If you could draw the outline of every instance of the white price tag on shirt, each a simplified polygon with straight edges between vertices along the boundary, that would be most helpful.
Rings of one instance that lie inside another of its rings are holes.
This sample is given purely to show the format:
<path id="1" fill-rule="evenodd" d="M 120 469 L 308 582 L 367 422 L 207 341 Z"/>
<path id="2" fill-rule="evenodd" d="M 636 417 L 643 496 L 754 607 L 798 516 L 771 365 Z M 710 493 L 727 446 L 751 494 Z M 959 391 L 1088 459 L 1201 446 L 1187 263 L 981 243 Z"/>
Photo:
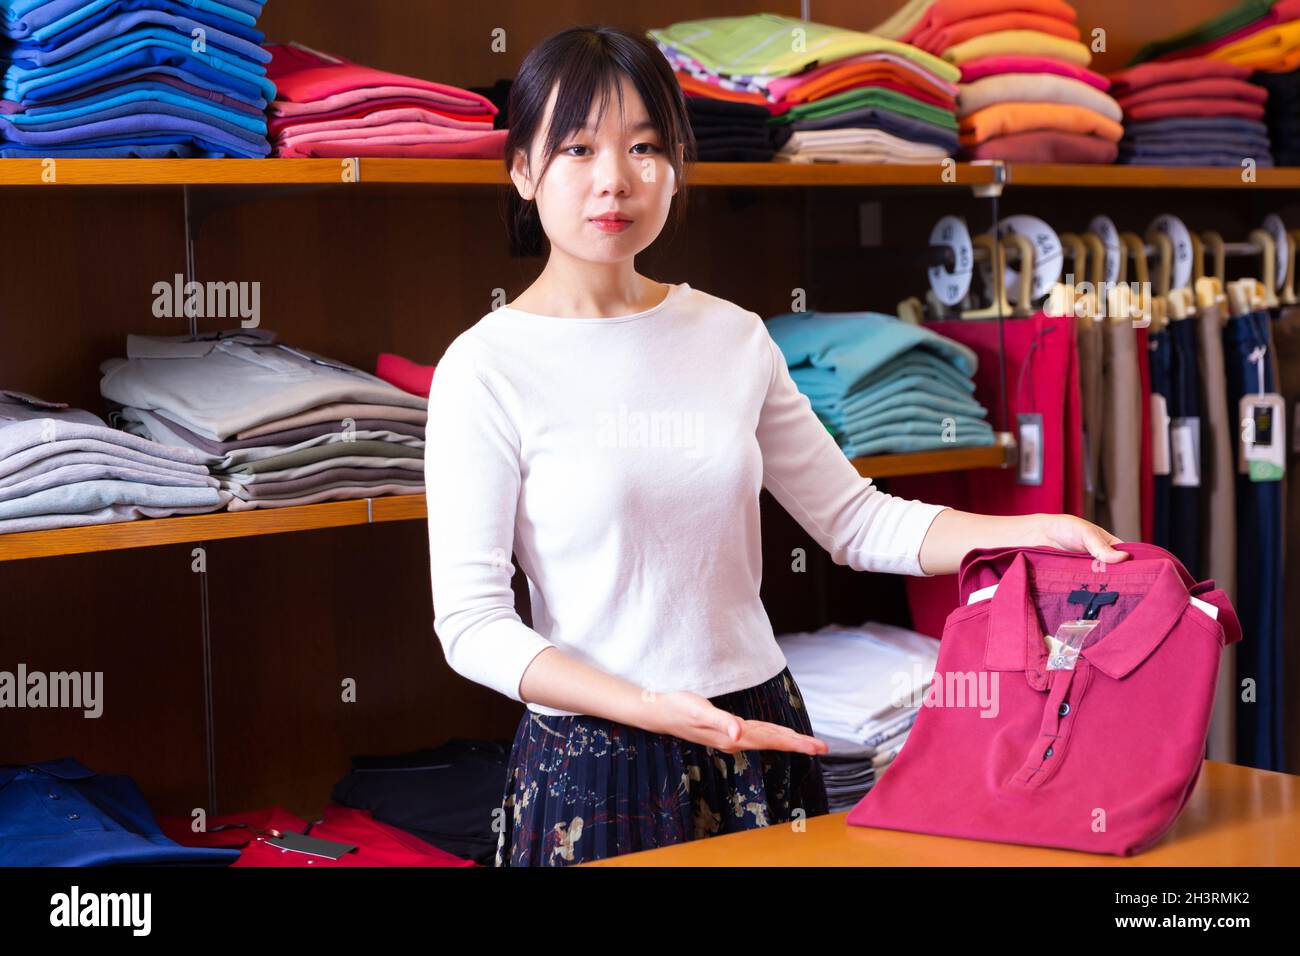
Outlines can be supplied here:
<path id="1" fill-rule="evenodd" d="M 1151 395 L 1152 463 L 1153 475 L 1168 475 L 1171 471 L 1170 424 L 1165 397 L 1154 391 Z"/>
<path id="2" fill-rule="evenodd" d="M 1172 453 L 1172 485 L 1182 487 L 1200 487 L 1200 420 L 1196 417 L 1180 417 L 1172 420 L 1169 430 L 1169 442 Z"/>

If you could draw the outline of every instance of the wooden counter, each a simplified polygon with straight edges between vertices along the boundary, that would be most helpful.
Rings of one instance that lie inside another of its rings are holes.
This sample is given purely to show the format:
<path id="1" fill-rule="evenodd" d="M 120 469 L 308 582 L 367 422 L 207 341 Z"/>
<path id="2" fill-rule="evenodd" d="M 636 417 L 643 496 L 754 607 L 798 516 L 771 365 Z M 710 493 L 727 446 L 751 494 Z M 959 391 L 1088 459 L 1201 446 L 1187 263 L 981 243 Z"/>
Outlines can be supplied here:
<path id="1" fill-rule="evenodd" d="M 1098 854 L 959 839 L 847 825 L 847 811 L 807 819 L 805 832 L 796 832 L 787 824 L 710 838 L 584 864 L 588 866 L 656 866 L 679 867 L 736 866 L 1300 866 L 1300 777 L 1207 760 L 1194 792 L 1175 825 L 1159 844 L 1143 853 L 1127 858 Z"/>

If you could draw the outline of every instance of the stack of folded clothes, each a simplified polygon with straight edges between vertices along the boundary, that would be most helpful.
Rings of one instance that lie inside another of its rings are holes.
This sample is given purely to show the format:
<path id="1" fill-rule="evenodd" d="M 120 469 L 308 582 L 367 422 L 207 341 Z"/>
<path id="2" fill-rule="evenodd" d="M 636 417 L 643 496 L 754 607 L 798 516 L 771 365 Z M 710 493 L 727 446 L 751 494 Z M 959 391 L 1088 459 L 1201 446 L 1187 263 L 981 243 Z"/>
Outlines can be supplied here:
<path id="1" fill-rule="evenodd" d="M 973 376 L 978 360 L 971 348 L 929 330 L 891 316 L 874 313 L 807 313 L 788 313 L 769 320 L 766 328 L 785 357 L 792 379 L 848 457 L 994 445 L 996 436 L 985 417 L 988 410 L 975 400 Z"/>
<path id="2" fill-rule="evenodd" d="M 1300 67 L 1300 0 L 1241 0 L 1235 7 L 1188 30 L 1147 44 L 1133 59 L 1130 66 L 1148 62 L 1192 58 L 1212 58 L 1258 70 L 1288 72 Z"/>
<path id="3" fill-rule="evenodd" d="M 1020 161 L 1108 163 L 1114 160 L 1122 133 L 1120 106 L 1107 94 L 1108 81 L 1087 69 L 1092 53 L 1080 41 L 1076 10 L 1063 0 L 938 0 L 919 9 L 911 22 L 895 26 L 902 39 L 961 67 L 958 106 L 960 138 L 965 158 Z"/>
<path id="4" fill-rule="evenodd" d="M 270 153 L 264 112 L 276 89 L 266 76 L 270 54 L 260 46 L 264 36 L 255 28 L 264 0 L 42 0 L 5 0 L 0 59 L 5 69 L 4 101 L 0 101 L 0 156 L 189 157 L 264 157 Z"/>
<path id="5" fill-rule="evenodd" d="M 1267 92 L 1265 120 L 1274 165 L 1285 166 L 1300 166 L 1300 69 L 1282 73 L 1257 72 L 1251 75 L 1251 82 Z"/>
<path id="6" fill-rule="evenodd" d="M 912 46 L 858 32 L 771 14 L 683 22 L 649 32 L 676 71 L 688 101 L 709 100 L 754 108 L 743 117 L 756 125 L 766 110 L 774 158 L 781 161 L 895 162 L 900 163 L 938 162 L 956 152 L 956 68 Z M 788 39 L 796 28 L 807 41 L 795 50 Z M 751 133 L 753 158 L 763 158 L 761 141 Z M 713 136 L 706 122 L 700 159 Z M 707 114 L 708 108 L 695 106 L 691 115 Z"/>
<path id="7" fill-rule="evenodd" d="M 769 122 L 773 114 L 767 105 L 701 93 L 690 88 L 690 80 L 682 75 L 683 91 L 696 145 L 696 160 L 707 162 L 765 162 L 773 160 L 778 149 L 788 141 L 791 132 L 788 128 L 772 126 Z"/>
<path id="8" fill-rule="evenodd" d="M 0 390 L 0 534 L 121 522 L 138 517 L 158 517 L 208 512 L 222 509 L 231 498 L 195 452 L 158 443 L 108 427 L 104 421 L 89 412 L 15 391 Z"/>
<path id="9" fill-rule="evenodd" d="M 828 625 L 815 632 L 779 635 L 778 641 L 804 700 L 814 735 L 828 744 L 828 751 L 821 759 L 831 812 L 840 811 L 860 799 L 879 778 L 902 747 L 933 680 L 939 642 L 910 630 L 870 621 L 857 628 Z"/>
<path id="10" fill-rule="evenodd" d="M 1268 129 L 1264 121 L 1267 89 L 1249 82 L 1249 68 L 1208 58 L 1185 58 L 1138 65 L 1111 76 L 1113 90 L 1125 112 L 1126 132 L 1120 148 L 1120 163 L 1143 165 L 1209 165 L 1240 166 L 1245 158 L 1253 160 L 1257 166 L 1273 166 Z"/>
<path id="11" fill-rule="evenodd" d="M 270 106 L 270 130 L 276 154 L 283 157 L 346 157 L 355 156 L 425 158 L 502 158 L 507 130 L 493 128 L 497 107 L 483 95 L 449 85 L 376 70 L 293 43 L 266 45 L 271 59 L 269 71 L 279 96 Z"/>
<path id="12" fill-rule="evenodd" d="M 331 500 L 422 493 L 427 400 L 404 391 L 362 370 L 280 343 L 275 333 L 255 328 L 189 336 L 128 336 L 127 357 L 102 362 L 101 394 L 112 403 L 114 420 L 127 431 L 198 456 L 231 495 L 228 510 L 237 511 L 307 504 Z"/>

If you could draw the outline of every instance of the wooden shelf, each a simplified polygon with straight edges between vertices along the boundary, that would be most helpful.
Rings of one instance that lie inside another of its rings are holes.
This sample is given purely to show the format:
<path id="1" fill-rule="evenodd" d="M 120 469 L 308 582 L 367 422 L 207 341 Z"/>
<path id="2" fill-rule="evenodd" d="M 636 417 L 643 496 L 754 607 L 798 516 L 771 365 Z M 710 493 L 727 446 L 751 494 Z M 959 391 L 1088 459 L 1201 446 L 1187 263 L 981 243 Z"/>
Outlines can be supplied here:
<path id="1" fill-rule="evenodd" d="M 439 160 L 362 158 L 358 160 L 320 159 L 120 159 L 58 158 L 50 168 L 45 159 L 0 159 L 0 186 L 35 187 L 56 185 L 87 186 L 329 185 L 382 184 L 433 185 L 503 185 L 509 182 L 501 162 L 494 160 Z M 688 183 L 701 186 L 750 187 L 867 186 L 966 187 L 994 182 L 997 170 L 990 164 L 954 164 L 952 182 L 945 181 L 941 165 L 749 163 L 696 163 L 688 170 Z"/>
<path id="2" fill-rule="evenodd" d="M 1239 189 L 1243 188 L 1300 189 L 1300 167 L 1257 168 L 1254 172 L 1255 182 L 1243 181 L 1243 170 L 1238 167 L 1164 167 L 1108 165 L 1007 163 L 1007 185 L 1013 188 L 1021 186 L 1079 188 Z"/>
<path id="3" fill-rule="evenodd" d="M 1015 446 L 1011 433 L 995 432 L 996 443 L 992 446 L 972 447 L 913 453 L 872 456 L 853 459 L 852 463 L 863 477 L 880 478 L 943 472 L 976 468 L 1001 468 L 1010 464 Z"/>
<path id="4" fill-rule="evenodd" d="M 156 546 L 170 544 L 293 532 L 387 521 L 422 519 L 427 515 L 424 495 L 403 495 L 240 512 L 219 511 L 208 514 L 165 518 L 132 520 L 111 524 L 0 535 L 0 561 Z"/>
<path id="5" fill-rule="evenodd" d="M 424 495 L 401 495 L 241 512 L 218 511 L 208 514 L 166 518 L 132 520 L 111 524 L 0 535 L 0 561 L 17 560 L 304 531 L 388 521 L 423 520 L 427 515 Z M 1006 462 L 1011 435 L 1000 432 L 998 446 L 855 458 L 852 462 L 861 475 L 873 478 L 987 467 L 1002 467 Z"/>
<path id="6" fill-rule="evenodd" d="M 69 186 L 243 186 L 388 184 L 397 185 L 498 186 L 509 182 L 502 165 L 498 160 L 437 160 L 382 158 L 340 159 L 123 159 L 57 158 L 51 174 L 44 159 L 0 159 L 0 186 L 18 187 Z M 949 180 L 940 164 L 768 163 L 695 163 L 688 171 L 688 183 L 695 186 L 752 188 L 861 187 L 967 188 L 999 182 L 999 163 L 955 163 Z M 1238 188 L 1300 189 L 1300 167 L 1258 168 L 1253 182 L 1244 182 L 1238 167 L 1149 167 L 1114 165 L 1002 163 L 1006 185 L 1072 188 L 1146 188 L 1213 189 Z"/>

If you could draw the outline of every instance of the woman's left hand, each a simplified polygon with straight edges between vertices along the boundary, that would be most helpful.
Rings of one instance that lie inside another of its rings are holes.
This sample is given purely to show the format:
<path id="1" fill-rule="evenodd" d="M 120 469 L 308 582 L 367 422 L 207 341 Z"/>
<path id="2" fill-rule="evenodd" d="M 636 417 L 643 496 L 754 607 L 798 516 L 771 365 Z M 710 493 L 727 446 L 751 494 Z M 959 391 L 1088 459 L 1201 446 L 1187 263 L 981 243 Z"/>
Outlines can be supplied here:
<path id="1" fill-rule="evenodd" d="M 1114 563 L 1132 558 L 1130 553 L 1116 549 L 1112 545 L 1124 541 L 1100 527 L 1077 516 L 1066 514 L 1044 514 L 1042 518 L 1041 531 L 1047 545 L 1069 551 L 1090 553 L 1097 559 L 1106 563 Z"/>

